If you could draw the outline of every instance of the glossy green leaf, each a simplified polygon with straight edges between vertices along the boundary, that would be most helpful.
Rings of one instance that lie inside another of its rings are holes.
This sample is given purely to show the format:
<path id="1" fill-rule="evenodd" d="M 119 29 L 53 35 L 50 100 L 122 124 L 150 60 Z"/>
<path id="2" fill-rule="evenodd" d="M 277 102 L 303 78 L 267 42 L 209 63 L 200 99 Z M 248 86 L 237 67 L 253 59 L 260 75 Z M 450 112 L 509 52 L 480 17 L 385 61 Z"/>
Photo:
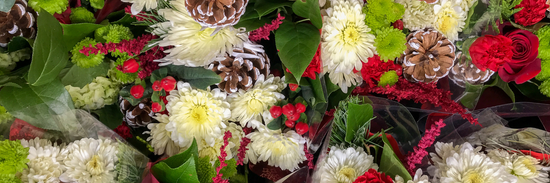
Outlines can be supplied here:
<path id="1" fill-rule="evenodd" d="M 329 96 L 334 92 L 341 89 L 340 88 L 338 85 L 337 85 L 331 82 L 329 76 L 328 78 L 328 74 L 324 77 L 323 77 L 325 81 L 327 93 L 328 97 Z"/>
<path id="2" fill-rule="evenodd" d="M 118 20 L 115 21 L 110 24 L 120 24 L 125 26 L 129 26 L 133 24 L 132 23 L 137 21 L 135 17 L 134 19 L 131 14 L 124 14 L 124 16 Z"/>
<path id="3" fill-rule="evenodd" d="M 329 104 L 327 110 L 334 109 L 338 106 L 339 102 L 347 98 L 351 93 L 355 87 L 356 86 L 353 86 L 349 88 L 347 93 L 343 93 L 342 90 L 339 89 L 333 92 L 329 95 L 329 101 L 328 99 Z"/>
<path id="4" fill-rule="evenodd" d="M 19 79 L 22 77 L 14 76 L 4 75 L 0 75 L 0 88 L 5 87 L 13 87 L 22 88 L 19 84 L 15 83 L 14 82 L 14 81 Z"/>
<path id="5" fill-rule="evenodd" d="M 478 37 L 473 37 L 475 38 L 469 38 L 464 41 L 462 45 L 462 50 L 463 54 L 465 54 L 466 55 L 468 60 L 471 60 L 471 57 L 469 53 L 469 49 L 470 47 L 477 38 Z M 470 64 L 472 64 L 471 62 Z"/>
<path id="6" fill-rule="evenodd" d="M 209 86 L 221 82 L 221 77 L 211 70 L 200 67 L 190 67 L 182 66 L 170 65 L 168 66 L 169 72 L 168 70 L 169 75 L 175 76 L 177 80 L 182 80 L 186 82 L 190 83 L 191 86 L 201 89 L 205 89 Z"/>
<path id="7" fill-rule="evenodd" d="M 313 106 L 319 103 L 326 103 L 325 89 L 323 86 L 324 82 L 323 84 L 318 76 L 315 80 L 308 78 L 302 79 L 300 85 L 303 97 L 308 103 L 308 104 Z"/>
<path id="8" fill-rule="evenodd" d="M 267 23 L 270 23 L 272 20 L 271 16 L 265 16 L 261 18 L 260 17 L 256 11 L 255 11 L 253 6 L 247 6 L 247 8 L 245 12 L 241 17 L 239 21 L 234 27 L 238 28 L 242 27 L 246 28 L 246 31 L 249 32 L 257 29 L 263 26 Z"/>
<path id="9" fill-rule="evenodd" d="M 297 80 L 299 82 L 303 73 L 313 58 L 317 50 L 320 40 L 320 34 L 318 29 L 313 25 L 306 23 L 295 24 L 289 21 L 284 21 L 276 32 L 275 37 L 276 46 L 279 51 L 278 54 L 283 64 L 287 67 Z"/>
<path id="10" fill-rule="evenodd" d="M 541 82 L 535 79 L 532 80 L 522 84 L 516 84 L 515 82 L 513 83 L 516 88 L 524 95 L 532 99 L 539 101 L 550 101 L 550 98 L 541 93 L 538 87 L 541 83 Z"/>
<path id="11" fill-rule="evenodd" d="M 68 119 L 71 116 L 67 113 L 75 108 L 74 107 L 70 94 L 65 89 L 64 85 L 58 80 L 51 81 L 41 86 L 34 86 L 26 84 L 24 80 L 20 80 L 15 82 L 23 88 L 7 87 L 0 89 L 0 105 L 4 106 L 8 112 L 14 116 L 31 124 L 37 127 L 45 129 L 60 130 L 62 124 L 58 123 Z"/>
<path id="12" fill-rule="evenodd" d="M 0 1 L 0 11 L 5 12 L 6 12 L 6 13 L 10 11 L 13 6 L 15 2 L 15 0 L 4 0 Z"/>
<path id="13" fill-rule="evenodd" d="M 287 0 L 257 0 L 255 4 L 254 3 L 254 7 L 260 18 L 272 12 L 278 8 L 286 6 L 291 7 L 293 3 Z"/>
<path id="14" fill-rule="evenodd" d="M 153 166 L 151 170 L 153 175 L 161 182 L 170 183 L 200 183 L 196 171 L 198 165 L 194 162 L 198 162 L 198 147 L 195 139 L 192 144 L 186 151 L 170 157 L 165 160 L 161 161 Z"/>
<path id="15" fill-rule="evenodd" d="M 104 107 L 98 110 L 93 111 L 91 112 L 99 116 L 99 121 L 100 121 L 105 125 L 111 129 L 115 129 L 117 127 L 122 124 L 123 119 L 123 115 L 120 111 L 119 105 L 117 104 L 113 104 L 111 105 L 107 105 Z"/>
<path id="16" fill-rule="evenodd" d="M 7 49 L 8 47 L 7 52 L 12 52 L 29 47 L 30 47 L 29 43 L 24 37 L 16 36 L 18 37 L 14 37 L 9 43 L 8 42 Z"/>
<path id="17" fill-rule="evenodd" d="M 394 180 L 396 175 L 402 176 L 401 177 L 407 182 L 408 180 L 412 180 L 412 177 L 408 172 L 402 163 L 394 152 L 391 145 L 389 141 L 385 135 L 382 135 L 382 140 L 383 138 L 384 145 L 381 157 L 380 167 L 379 168 L 379 172 L 383 172 L 387 175 L 391 176 Z"/>
<path id="18" fill-rule="evenodd" d="M 283 115 L 282 115 L 277 118 L 273 120 L 269 123 L 268 123 L 267 127 L 271 130 L 278 130 L 282 128 L 283 126 L 283 122 L 284 124 L 283 117 L 284 119 Z"/>
<path id="19" fill-rule="evenodd" d="M 310 19 L 311 23 L 317 27 L 319 29 L 323 28 L 322 27 L 322 21 L 319 4 L 318 0 L 297 0 L 292 4 L 292 9 L 296 15 L 306 18 Z"/>
<path id="20" fill-rule="evenodd" d="M 105 3 L 104 0 L 91 0 L 89 1 L 92 7 L 96 9 L 103 9 Z"/>
<path id="21" fill-rule="evenodd" d="M 360 127 L 364 125 L 367 122 L 373 117 L 373 110 L 372 105 L 367 103 L 363 104 L 360 104 L 350 103 L 349 102 L 347 111 L 348 111 L 346 123 L 346 130 L 345 141 L 347 142 L 351 142 L 355 137 L 356 132 L 358 131 Z"/>
<path id="22" fill-rule="evenodd" d="M 515 103 L 515 95 L 507 82 L 503 81 L 498 75 L 496 78 L 497 82 L 495 86 L 499 87 L 501 89 L 509 96 L 513 103 Z"/>
<path id="23" fill-rule="evenodd" d="M 28 82 L 34 86 L 40 86 L 51 82 L 56 79 L 61 70 L 66 66 L 68 59 L 68 52 L 65 46 L 61 26 L 55 17 L 43 10 L 41 10 L 38 17 L 37 22 L 38 31 L 36 39 L 34 43 L 33 50 L 32 63 L 31 61 L 28 77 Z"/>
<path id="24" fill-rule="evenodd" d="M 99 28 L 104 27 L 104 25 L 89 23 L 79 23 L 77 24 L 61 24 L 63 28 L 63 38 L 64 42 L 63 42 L 67 49 L 70 50 L 74 47 L 75 44 L 79 42 L 86 37 L 91 36 L 92 36 L 94 31 Z"/>
<path id="25" fill-rule="evenodd" d="M 155 81 L 159 81 L 166 77 L 168 73 L 168 68 L 164 67 L 162 67 L 152 72 L 151 75 L 150 79 L 151 83 L 154 83 Z"/>
<path id="26" fill-rule="evenodd" d="M 76 65 L 76 64 L 71 66 L 70 68 L 66 68 L 67 70 L 66 72 L 62 71 L 59 77 L 61 81 L 64 85 L 70 85 L 75 87 L 79 87 L 81 88 L 90 83 L 97 77 L 100 76 L 106 76 L 110 68 L 110 64 L 106 62 L 102 62 L 101 64 L 95 67 L 89 68 L 83 68 Z"/>
<path id="27" fill-rule="evenodd" d="M 465 83 L 465 90 L 463 96 L 460 100 L 460 103 L 469 109 L 474 109 L 481 94 L 486 88 L 484 85 L 472 85 L 466 82 Z"/>

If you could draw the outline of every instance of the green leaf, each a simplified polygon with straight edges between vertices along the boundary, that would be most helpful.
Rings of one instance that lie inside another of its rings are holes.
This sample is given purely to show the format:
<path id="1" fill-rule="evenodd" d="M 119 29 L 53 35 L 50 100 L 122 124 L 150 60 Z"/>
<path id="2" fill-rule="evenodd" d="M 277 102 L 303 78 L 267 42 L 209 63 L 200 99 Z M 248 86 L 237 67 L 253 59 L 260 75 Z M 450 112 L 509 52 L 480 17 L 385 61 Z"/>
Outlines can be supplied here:
<path id="1" fill-rule="evenodd" d="M 60 24 L 54 17 L 44 10 L 41 10 L 37 20 L 38 30 L 36 41 L 34 42 L 32 59 L 28 76 L 28 82 L 34 86 L 38 86 L 46 84 L 55 80 L 59 73 L 67 65 L 68 57 L 67 48 L 63 45 L 64 41 L 62 33 L 62 29 Z"/>
<path id="2" fill-rule="evenodd" d="M 310 19 L 311 23 L 317 27 L 319 29 L 323 28 L 322 27 L 322 22 L 318 0 L 297 0 L 292 4 L 292 9 L 296 15 L 306 18 Z"/>
<path id="3" fill-rule="evenodd" d="M 151 77 L 150 79 L 151 83 L 154 83 L 155 81 L 159 81 L 166 77 L 168 73 L 168 68 L 164 67 L 161 68 L 156 70 L 151 73 Z"/>
<path id="4" fill-rule="evenodd" d="M 257 0 L 255 4 L 254 3 L 254 7 L 260 18 L 272 12 L 278 8 L 286 6 L 291 7 L 293 3 L 287 0 Z"/>
<path id="5" fill-rule="evenodd" d="M 485 86 L 481 85 L 472 85 L 467 82 L 465 82 L 465 90 L 463 96 L 460 100 L 460 103 L 469 109 L 474 109 L 481 94 L 486 88 Z"/>
<path id="6" fill-rule="evenodd" d="M 182 80 L 189 83 L 193 87 L 201 89 L 205 89 L 209 86 L 221 82 L 221 77 L 211 70 L 200 67 L 189 67 L 183 66 L 169 65 L 168 68 L 169 69 L 168 74 L 174 76 L 179 80 Z"/>
<path id="7" fill-rule="evenodd" d="M 515 96 L 508 83 L 504 81 L 498 76 L 496 78 L 497 82 L 495 86 L 499 87 L 501 89 L 509 96 L 513 103 L 515 103 Z"/>
<path id="8" fill-rule="evenodd" d="M 549 101 L 550 99 L 550 98 L 546 96 L 541 93 L 538 87 L 541 83 L 540 81 L 536 80 L 532 80 L 522 84 L 513 83 L 516 88 L 524 95 L 532 99 L 539 101 Z"/>
<path id="9" fill-rule="evenodd" d="M 145 98 L 149 98 L 153 93 L 152 84 L 150 83 L 146 83 L 145 87 L 144 85 L 145 90 L 143 95 L 142 98 L 138 99 L 134 98 L 131 94 L 130 91 L 133 85 L 128 85 L 124 87 L 120 90 L 119 95 L 130 102 L 131 105 L 136 106 L 141 101 Z"/>
<path id="10" fill-rule="evenodd" d="M 104 0 L 90 0 L 90 3 L 93 8 L 98 9 L 103 9 L 105 2 L 104 4 Z"/>
<path id="11" fill-rule="evenodd" d="M 122 124 L 123 119 L 123 115 L 120 111 L 119 105 L 118 104 L 115 104 L 111 105 L 106 105 L 105 107 L 91 112 L 99 116 L 99 121 L 100 121 L 105 125 L 111 129 L 115 129 L 117 127 Z"/>
<path id="12" fill-rule="evenodd" d="M 8 13 L 11 9 L 13 6 L 15 2 L 15 0 L 4 0 L 0 1 L 0 11 Z"/>
<path id="13" fill-rule="evenodd" d="M 77 43 L 86 37 L 92 35 L 95 30 L 99 28 L 104 27 L 104 25 L 88 23 L 81 23 L 77 24 L 62 24 L 63 30 L 63 38 L 64 44 L 68 50 L 72 49 L 76 43 Z"/>
<path id="14" fill-rule="evenodd" d="M 324 79 L 326 84 L 327 96 L 329 96 L 334 92 L 341 89 L 340 88 L 338 85 L 337 85 L 331 82 L 329 77 L 328 76 L 324 77 Z"/>
<path id="15" fill-rule="evenodd" d="M 7 52 L 12 52 L 29 47 L 30 47 L 29 43 L 24 37 L 16 36 L 18 37 L 14 37 L 9 43 L 8 42 L 7 49 L 8 47 Z"/>
<path id="16" fill-rule="evenodd" d="M 200 183 L 196 171 L 198 165 L 194 162 L 198 162 L 198 148 L 196 140 L 194 139 L 192 144 L 187 150 L 183 152 L 168 158 L 156 164 L 152 168 L 152 173 L 160 182 L 171 183 Z"/>
<path id="17" fill-rule="evenodd" d="M 110 24 L 119 24 L 123 25 L 127 27 L 131 25 L 132 25 L 132 23 L 137 21 L 136 18 L 131 17 L 131 15 L 129 14 L 125 14 L 123 17 L 118 20 L 115 21 Z"/>
<path id="18" fill-rule="evenodd" d="M 309 78 L 304 79 L 306 80 L 301 80 L 300 87 L 301 85 L 302 90 L 302 94 L 305 99 L 309 104 L 313 106 L 319 103 L 326 103 L 326 101 L 324 89 L 320 80 L 321 78 L 317 77 L 315 81 Z"/>
<path id="19" fill-rule="evenodd" d="M 470 47 L 477 38 L 478 37 L 473 37 L 475 38 L 469 38 L 464 41 L 462 45 L 462 50 L 463 54 L 465 54 L 466 55 L 468 60 L 471 60 L 471 57 L 469 53 L 469 49 Z"/>
<path id="20" fill-rule="evenodd" d="M 90 83 L 97 77 L 100 76 L 106 76 L 110 68 L 110 64 L 106 62 L 102 62 L 101 64 L 95 67 L 89 68 L 83 68 L 76 65 L 76 64 L 69 68 L 67 68 L 67 72 L 61 72 L 60 76 L 59 77 L 61 81 L 64 85 L 70 85 L 75 87 L 79 87 L 81 88 Z"/>
<path id="21" fill-rule="evenodd" d="M 271 15 L 260 18 L 260 17 L 256 11 L 254 11 L 254 7 L 252 6 L 247 6 L 247 8 L 245 12 L 241 17 L 239 21 L 234 27 L 238 28 L 242 27 L 246 28 L 246 31 L 249 32 L 257 29 L 263 26 L 267 23 L 269 23 L 273 20 L 269 17 L 273 17 Z"/>
<path id="22" fill-rule="evenodd" d="M 295 24 L 289 21 L 284 21 L 276 32 L 275 37 L 276 47 L 280 50 L 278 54 L 283 64 L 287 67 L 297 80 L 299 82 L 303 73 L 313 58 L 317 50 L 320 40 L 320 34 L 318 29 L 313 25 L 306 23 Z"/>
<path id="23" fill-rule="evenodd" d="M 284 121 L 283 120 L 283 115 L 282 115 L 277 118 L 273 120 L 269 123 L 268 123 L 267 127 L 271 130 L 277 130 L 282 128 L 283 126 Z"/>
<path id="24" fill-rule="evenodd" d="M 350 103 L 349 102 L 347 111 L 348 111 L 346 123 L 346 134 L 345 138 L 346 142 L 351 142 L 354 138 L 357 131 L 362 126 L 367 122 L 373 117 L 373 110 L 372 105 L 367 103 L 365 104 L 360 104 Z"/>
<path id="25" fill-rule="evenodd" d="M 412 178 L 402 163 L 394 152 L 391 145 L 389 141 L 385 135 L 381 135 L 384 143 L 383 151 L 382 152 L 380 165 L 379 172 L 383 172 L 395 179 L 395 176 L 398 175 L 402 177 L 405 181 L 412 180 Z M 384 132 L 381 133 L 384 134 Z"/>
<path id="26" fill-rule="evenodd" d="M 61 128 L 57 122 L 63 122 L 64 117 L 69 117 L 66 112 L 73 110 L 74 106 L 70 95 L 65 89 L 64 85 L 58 80 L 51 81 L 41 86 L 34 86 L 26 84 L 24 80 L 18 80 L 17 84 L 23 88 L 7 87 L 0 89 L 0 105 L 4 106 L 8 112 L 14 116 L 31 124 L 37 127 L 45 129 L 58 130 Z"/>
<path id="27" fill-rule="evenodd" d="M 356 86 L 353 86 L 349 88 L 347 93 L 343 93 L 342 90 L 339 89 L 333 92 L 329 97 L 329 104 L 327 110 L 334 109 L 338 106 L 339 102 L 347 98 L 351 93 L 355 87 Z"/>

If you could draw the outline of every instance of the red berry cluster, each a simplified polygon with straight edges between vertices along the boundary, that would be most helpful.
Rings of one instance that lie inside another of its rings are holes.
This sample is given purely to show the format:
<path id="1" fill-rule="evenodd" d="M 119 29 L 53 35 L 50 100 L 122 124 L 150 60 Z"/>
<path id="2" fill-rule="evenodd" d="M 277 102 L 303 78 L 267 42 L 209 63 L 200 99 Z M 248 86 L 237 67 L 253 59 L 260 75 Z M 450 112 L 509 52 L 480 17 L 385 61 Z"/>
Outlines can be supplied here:
<path id="1" fill-rule="evenodd" d="M 305 134 L 308 130 L 308 126 L 306 123 L 300 122 L 296 123 L 300 118 L 301 114 L 305 112 L 306 111 L 306 107 L 303 103 L 298 103 L 295 105 L 289 103 L 289 104 L 284 105 L 283 107 L 277 106 L 272 106 L 270 109 L 271 116 L 274 118 L 279 118 L 283 113 L 287 119 L 285 122 L 285 125 L 290 128 L 292 128 L 296 127 L 295 129 L 297 133 L 301 135 Z"/>
<path id="2" fill-rule="evenodd" d="M 167 92 L 174 90 L 176 86 L 176 79 L 171 76 L 168 76 L 162 79 L 163 80 L 153 82 L 152 89 L 156 92 L 160 92 L 164 89 Z M 130 93 L 134 98 L 138 99 L 142 98 L 144 93 L 145 89 L 142 85 L 135 85 L 130 89 Z M 161 112 L 163 109 L 163 105 L 158 102 L 153 102 L 152 105 L 152 111 L 155 112 Z"/>

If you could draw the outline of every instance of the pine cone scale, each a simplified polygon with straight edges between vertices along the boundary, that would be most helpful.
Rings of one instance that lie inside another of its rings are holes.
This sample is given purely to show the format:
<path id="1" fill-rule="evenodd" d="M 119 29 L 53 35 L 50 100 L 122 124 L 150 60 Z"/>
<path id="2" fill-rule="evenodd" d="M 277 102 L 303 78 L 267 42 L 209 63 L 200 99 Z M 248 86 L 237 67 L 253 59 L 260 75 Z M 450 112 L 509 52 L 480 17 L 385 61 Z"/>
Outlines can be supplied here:
<path id="1" fill-rule="evenodd" d="M 186 7 L 191 16 L 199 23 L 203 26 L 208 27 L 222 27 L 226 26 L 235 25 L 239 20 L 241 16 L 244 12 L 248 0 L 190 0 L 186 2 Z"/>
<path id="2" fill-rule="evenodd" d="M 36 23 L 35 18 L 37 15 L 35 11 L 30 7 L 27 6 L 27 2 L 23 0 L 16 0 L 9 12 L 0 12 L 0 46 L 7 46 L 7 43 L 14 37 L 18 36 L 22 36 L 28 38 L 34 38 L 36 30 Z"/>

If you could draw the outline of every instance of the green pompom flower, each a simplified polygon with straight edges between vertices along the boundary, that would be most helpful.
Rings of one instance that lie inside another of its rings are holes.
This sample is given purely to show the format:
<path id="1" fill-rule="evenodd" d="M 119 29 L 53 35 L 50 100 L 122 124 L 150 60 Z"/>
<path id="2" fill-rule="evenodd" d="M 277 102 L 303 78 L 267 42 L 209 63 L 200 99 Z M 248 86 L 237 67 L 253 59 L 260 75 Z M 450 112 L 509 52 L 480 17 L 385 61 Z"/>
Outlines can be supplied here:
<path id="1" fill-rule="evenodd" d="M 41 8 L 53 15 L 55 13 L 61 14 L 67 9 L 68 5 L 68 0 L 29 0 L 28 3 L 28 5 L 34 9 L 35 11 L 39 12 Z"/>
<path id="2" fill-rule="evenodd" d="M 14 119 L 14 116 L 13 116 L 9 113 L 7 111 L 3 106 L 0 106 L 0 124 L 1 124 L 5 123 Z"/>
<path id="3" fill-rule="evenodd" d="M 541 62 L 541 71 L 535 78 L 540 81 L 542 81 L 546 80 L 550 78 L 550 60 L 542 59 Z"/>
<path id="4" fill-rule="evenodd" d="M 539 87 L 540 92 L 548 97 L 550 97 L 550 79 L 546 79 L 548 80 L 543 81 Z"/>
<path id="5" fill-rule="evenodd" d="M 21 183 L 21 180 L 14 174 L 0 174 L 0 183 Z"/>
<path id="6" fill-rule="evenodd" d="M 118 43 L 123 40 L 126 40 L 133 39 L 133 35 L 129 28 L 118 24 L 111 24 L 107 26 L 100 28 L 95 31 L 95 39 L 100 42 L 105 43 L 107 42 Z"/>
<path id="7" fill-rule="evenodd" d="M 391 70 L 391 71 L 386 72 L 381 75 L 380 77 L 380 81 L 378 82 L 378 86 L 381 87 L 392 86 L 396 83 L 397 83 L 399 77 L 396 72 L 396 71 Z"/>
<path id="8" fill-rule="evenodd" d="M 363 12 L 366 16 L 365 18 L 365 22 L 371 29 L 375 31 L 382 28 L 391 26 L 390 25 L 394 22 L 402 18 L 404 14 L 405 10 L 404 6 L 398 3 L 394 3 L 392 0 L 373 0 L 366 4 L 363 8 Z"/>
<path id="9" fill-rule="evenodd" d="M 400 56 L 403 51 L 407 48 L 405 44 L 406 42 L 406 36 L 401 30 L 390 27 L 385 27 L 377 31 L 377 36 L 376 36 L 374 45 L 382 61 L 383 60 L 394 60 L 395 58 Z"/>
<path id="10" fill-rule="evenodd" d="M 90 53 L 89 56 L 87 56 L 79 51 L 84 47 L 88 47 L 88 46 L 97 44 L 97 42 L 96 41 L 92 39 L 87 37 L 75 45 L 71 51 L 72 55 L 71 60 L 74 63 L 78 66 L 84 68 L 89 68 L 94 67 L 98 65 L 103 62 L 104 58 L 105 55 L 101 53 L 95 54 Z"/>
<path id="11" fill-rule="evenodd" d="M 86 8 L 82 7 L 78 7 L 76 8 L 71 8 L 71 12 L 70 17 L 71 23 L 95 23 L 96 20 L 93 13 L 87 10 Z"/>
<path id="12" fill-rule="evenodd" d="M 91 110 L 99 109 L 107 105 L 113 104 L 117 101 L 117 97 L 120 89 L 120 84 L 109 79 L 104 77 L 99 76 L 94 79 L 91 83 L 86 85 L 82 88 L 76 87 L 69 85 L 65 86 L 65 88 L 70 94 L 76 108 Z"/>
<path id="13" fill-rule="evenodd" d="M 539 47 L 538 49 L 539 53 L 538 58 L 544 59 L 545 60 L 549 60 L 550 58 L 550 26 L 545 26 L 534 33 L 536 34 L 536 35 L 539 39 Z"/>
<path id="14" fill-rule="evenodd" d="M 17 62 L 25 60 L 30 59 L 31 53 L 31 52 L 30 48 L 24 48 L 26 49 L 22 49 L 15 51 L 7 53 L 0 53 L 0 69 L 11 70 L 15 68 Z"/>
<path id="15" fill-rule="evenodd" d="M 26 158 L 29 154 L 29 149 L 22 146 L 19 140 L 12 141 L 8 140 L 3 140 L 5 141 L 0 141 L 0 174 L 15 174 L 22 171 L 27 168 L 26 163 L 30 161 Z"/>
<path id="16" fill-rule="evenodd" d="M 199 182 L 204 183 L 212 183 L 213 181 L 212 179 L 215 175 L 216 177 L 216 171 L 215 169 L 210 162 L 210 157 L 208 156 L 204 156 L 206 157 L 199 158 L 197 165 L 197 169 L 196 169 L 199 180 Z"/>

